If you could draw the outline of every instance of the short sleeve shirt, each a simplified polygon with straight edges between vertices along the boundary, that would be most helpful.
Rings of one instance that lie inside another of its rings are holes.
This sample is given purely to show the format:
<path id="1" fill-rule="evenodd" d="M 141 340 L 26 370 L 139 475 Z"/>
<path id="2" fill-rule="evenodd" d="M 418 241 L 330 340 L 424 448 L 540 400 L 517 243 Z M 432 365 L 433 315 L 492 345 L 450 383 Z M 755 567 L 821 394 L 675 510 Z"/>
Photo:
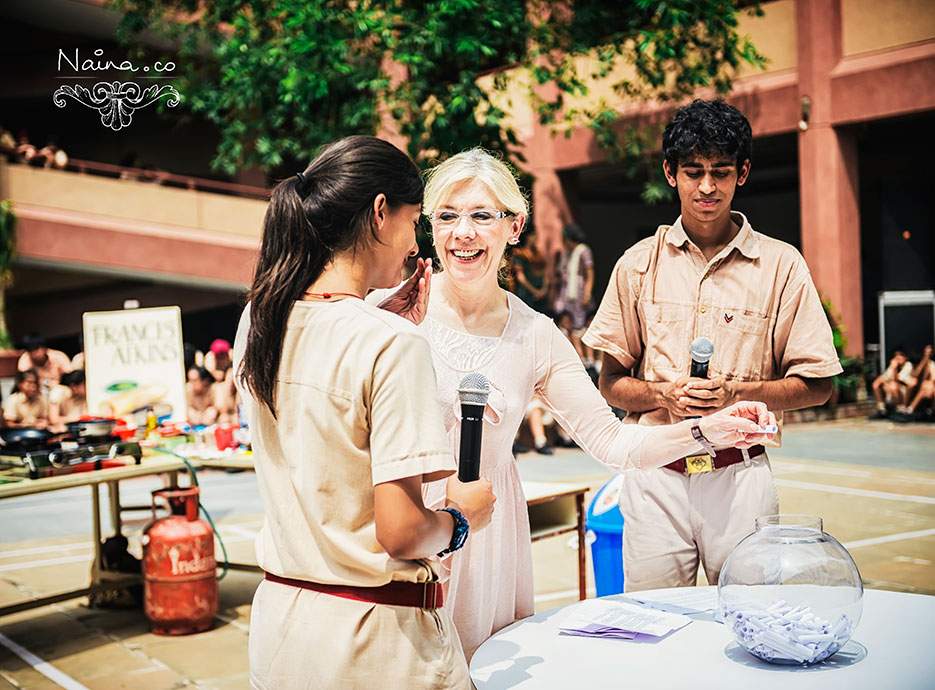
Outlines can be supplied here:
<path id="1" fill-rule="evenodd" d="M 734 239 L 710 261 L 688 237 L 679 218 L 672 226 L 660 226 L 654 235 L 635 244 L 618 260 L 599 308 L 583 340 L 588 345 L 614 356 L 624 367 L 633 369 L 636 378 L 653 382 L 674 381 L 690 372 L 690 341 L 703 335 L 714 343 L 714 353 L 709 364 L 709 376 L 741 381 L 767 381 L 786 377 L 825 378 L 841 372 L 829 324 L 804 259 L 793 246 L 754 231 L 744 216 L 734 211 L 733 218 L 741 227 Z M 629 414 L 627 420 L 647 424 L 665 424 L 680 421 L 663 407 L 640 414 Z"/>
<path id="2" fill-rule="evenodd" d="M 41 395 L 30 401 L 22 392 L 16 392 L 11 395 L 4 404 L 4 416 L 8 421 L 27 426 L 35 425 L 40 419 L 48 421 L 48 401 Z"/>
<path id="3" fill-rule="evenodd" d="M 80 417 L 89 413 L 87 401 L 86 397 L 78 397 L 71 395 L 69 390 L 69 395 L 60 402 L 60 414 L 65 421 L 77 421 Z"/>
<path id="4" fill-rule="evenodd" d="M 296 302 L 287 324 L 275 398 L 276 418 L 240 384 L 252 437 L 255 465 L 267 517 L 255 544 L 260 567 L 281 576 L 332 584 L 379 586 L 395 580 L 420 582 L 437 578 L 433 561 L 392 559 L 377 541 L 374 512 L 374 485 L 414 477 L 439 480 L 457 469 L 443 423 L 429 345 L 412 323 L 355 298 L 332 303 Z M 244 311 L 234 345 L 235 372 L 244 353 L 250 312 Z"/>

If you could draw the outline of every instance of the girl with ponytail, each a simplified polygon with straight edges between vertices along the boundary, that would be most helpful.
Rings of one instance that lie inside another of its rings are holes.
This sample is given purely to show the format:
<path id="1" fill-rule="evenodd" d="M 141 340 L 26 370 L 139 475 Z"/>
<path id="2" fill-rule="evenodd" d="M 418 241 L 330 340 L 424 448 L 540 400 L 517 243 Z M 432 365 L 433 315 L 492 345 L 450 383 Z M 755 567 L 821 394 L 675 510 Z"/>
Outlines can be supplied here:
<path id="1" fill-rule="evenodd" d="M 435 555 L 462 547 L 468 534 L 489 524 L 494 500 L 488 480 L 462 485 L 454 475 L 456 469 L 437 399 L 429 347 L 412 322 L 363 301 L 370 289 L 396 286 L 404 261 L 416 251 L 415 232 L 424 188 L 417 168 L 405 154 L 383 140 L 356 135 L 326 146 L 305 170 L 275 187 L 267 210 L 256 273 L 234 345 L 236 378 L 250 423 L 257 475 L 267 515 L 256 544 L 259 565 L 267 572 L 252 602 L 249 649 L 251 686 L 260 689 L 376 687 L 470 688 L 468 671 L 456 630 L 443 609 Z M 404 289 L 413 321 L 423 316 L 432 268 L 423 261 Z M 445 507 L 434 511 L 422 504 L 421 483 L 449 477 Z"/>

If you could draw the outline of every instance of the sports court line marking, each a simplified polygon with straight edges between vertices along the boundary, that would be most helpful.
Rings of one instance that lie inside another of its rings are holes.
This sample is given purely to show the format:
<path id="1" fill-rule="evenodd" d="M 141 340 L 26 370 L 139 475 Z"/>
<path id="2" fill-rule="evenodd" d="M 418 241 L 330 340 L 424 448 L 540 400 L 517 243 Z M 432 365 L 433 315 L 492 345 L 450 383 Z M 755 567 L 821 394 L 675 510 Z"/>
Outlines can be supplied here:
<path id="1" fill-rule="evenodd" d="M 77 562 L 84 562 L 89 563 L 89 554 L 66 557 L 55 559 L 48 559 L 44 560 L 0 565 L 0 572 L 29 568 Z"/>
<path id="2" fill-rule="evenodd" d="M 789 461 L 771 458 L 770 461 L 774 474 L 777 470 L 781 471 L 798 472 L 811 472 L 823 474 L 844 476 L 867 477 L 873 476 L 873 472 L 869 470 L 854 469 L 839 467 L 827 467 L 805 462 Z"/>
<path id="3" fill-rule="evenodd" d="M 0 632 L 0 644 L 1 644 L 28 664 L 35 670 L 67 690 L 90 690 L 86 687 L 52 665 L 4 635 Z"/>
<path id="4" fill-rule="evenodd" d="M 576 598 L 580 595 L 579 590 L 577 588 L 537 595 L 533 599 L 537 603 L 569 598 Z M 595 591 L 589 588 L 587 592 L 588 597 L 593 597 L 597 594 Z"/>
<path id="5" fill-rule="evenodd" d="M 770 459 L 771 466 L 774 474 L 779 473 L 784 474 L 802 472 L 840 476 L 862 477 L 860 478 L 876 477 L 878 473 L 873 470 L 867 470 L 843 467 L 832 467 L 796 460 Z M 912 477 L 912 483 L 935 484 L 935 478 L 927 477 Z M 918 470 L 906 470 L 913 472 L 918 472 Z"/>
<path id="6" fill-rule="evenodd" d="M 935 535 L 935 529 L 928 529 L 911 532 L 908 532 L 852 541 L 842 544 L 848 549 L 885 543 L 902 540 L 911 539 Z"/>
<path id="7" fill-rule="evenodd" d="M 774 481 L 777 486 L 782 486 L 812 490 L 875 498 L 930 504 L 935 504 L 935 497 L 911 495 L 860 489 L 792 480 L 776 478 Z"/>
<path id="8" fill-rule="evenodd" d="M 93 542 L 78 542 L 71 544 L 58 544 L 5 551 L 0 550 L 0 559 L 40 553 L 80 550 L 90 551 L 93 547 Z"/>

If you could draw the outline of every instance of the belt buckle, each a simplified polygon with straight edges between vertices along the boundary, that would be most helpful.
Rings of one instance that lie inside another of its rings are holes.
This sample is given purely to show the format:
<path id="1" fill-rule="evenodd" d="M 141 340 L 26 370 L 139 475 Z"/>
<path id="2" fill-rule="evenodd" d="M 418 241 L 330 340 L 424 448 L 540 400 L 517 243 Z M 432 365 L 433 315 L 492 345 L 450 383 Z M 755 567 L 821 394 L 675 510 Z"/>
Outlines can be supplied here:
<path id="1" fill-rule="evenodd" d="M 423 599 L 422 608 L 426 610 L 432 610 L 436 609 L 437 592 L 436 581 L 427 581 L 423 583 Z"/>
<path id="2" fill-rule="evenodd" d="M 713 465 L 712 457 L 707 453 L 698 455 L 688 456 L 685 458 L 686 470 L 686 475 L 711 472 L 715 469 Z"/>

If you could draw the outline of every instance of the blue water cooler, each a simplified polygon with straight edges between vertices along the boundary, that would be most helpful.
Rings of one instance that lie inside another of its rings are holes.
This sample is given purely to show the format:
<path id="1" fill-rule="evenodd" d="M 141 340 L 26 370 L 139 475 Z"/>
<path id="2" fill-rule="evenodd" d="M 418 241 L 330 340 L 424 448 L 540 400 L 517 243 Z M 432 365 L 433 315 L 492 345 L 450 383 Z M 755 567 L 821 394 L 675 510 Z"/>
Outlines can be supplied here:
<path id="1" fill-rule="evenodd" d="M 623 475 L 617 474 L 596 493 L 587 510 L 586 523 L 591 548 L 592 562 L 596 587 L 596 593 L 598 597 L 624 592 L 624 578 L 622 556 L 623 517 L 619 509 L 619 497 L 624 479 Z"/>

